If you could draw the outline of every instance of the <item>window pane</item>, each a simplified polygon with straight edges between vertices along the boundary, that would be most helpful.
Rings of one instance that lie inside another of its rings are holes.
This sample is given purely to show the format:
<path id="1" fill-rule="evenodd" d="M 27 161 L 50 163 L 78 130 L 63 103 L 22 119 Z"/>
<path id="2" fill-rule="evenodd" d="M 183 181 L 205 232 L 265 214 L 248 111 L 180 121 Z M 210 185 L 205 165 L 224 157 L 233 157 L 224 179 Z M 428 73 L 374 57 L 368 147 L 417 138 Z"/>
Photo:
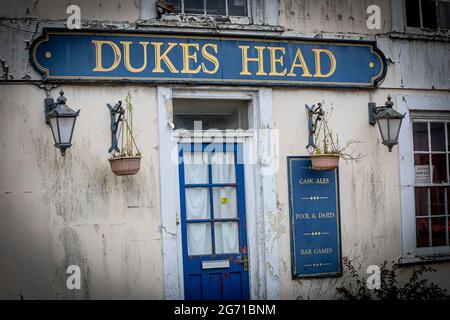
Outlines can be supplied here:
<path id="1" fill-rule="evenodd" d="M 430 188 L 431 204 L 431 214 L 434 215 L 444 215 L 446 214 L 445 203 L 445 195 L 446 189 L 442 187 L 432 187 L 434 188 Z"/>
<path id="2" fill-rule="evenodd" d="M 185 179 L 185 184 L 204 184 L 209 183 L 208 170 L 208 154 L 201 152 L 186 152 L 185 150 L 183 161 L 184 165 Z"/>
<path id="3" fill-rule="evenodd" d="M 446 155 L 444 154 L 433 154 L 432 157 L 432 167 L 433 179 L 433 183 L 442 183 L 447 181 L 447 164 Z"/>
<path id="4" fill-rule="evenodd" d="M 444 151 L 446 150 L 445 143 L 445 125 L 446 124 L 442 123 L 431 122 L 430 124 L 431 136 L 431 150 L 434 151 Z"/>
<path id="5" fill-rule="evenodd" d="M 436 246 L 445 246 L 446 244 L 446 229 L 445 231 L 446 223 L 446 218 L 444 217 L 440 217 L 436 218 L 432 218 L 432 243 L 433 247 Z"/>
<path id="6" fill-rule="evenodd" d="M 214 15 L 226 15 L 226 8 L 225 1 L 227 0 L 207 0 L 206 3 L 206 8 L 207 14 Z"/>
<path id="7" fill-rule="evenodd" d="M 420 17 L 419 0 L 405 0 L 407 26 L 420 28 Z"/>
<path id="8" fill-rule="evenodd" d="M 428 134 L 427 123 L 420 122 L 416 122 L 414 123 L 413 124 L 413 133 L 414 147 L 414 151 L 428 151 Z"/>
<path id="9" fill-rule="evenodd" d="M 238 222 L 219 222 L 215 224 L 215 248 L 217 254 L 230 253 L 239 253 L 239 231 Z"/>
<path id="10" fill-rule="evenodd" d="M 450 2 L 439 1 L 439 28 L 442 29 L 450 29 Z"/>
<path id="11" fill-rule="evenodd" d="M 212 174 L 212 183 L 236 183 L 234 152 L 214 152 L 211 154 Z"/>
<path id="12" fill-rule="evenodd" d="M 424 28 L 436 29 L 437 27 L 436 5 L 436 1 L 434 0 L 421 0 L 422 17 L 423 25 Z"/>
<path id="13" fill-rule="evenodd" d="M 188 250 L 188 255 L 204 255 L 212 253 L 211 230 L 211 223 L 188 223 L 187 226 Z"/>
<path id="14" fill-rule="evenodd" d="M 204 14 L 203 1 L 204 0 L 184 0 L 184 11 L 185 13 Z"/>
<path id="15" fill-rule="evenodd" d="M 247 16 L 247 1 L 245 0 L 228 0 L 228 15 L 233 16 Z"/>
<path id="16" fill-rule="evenodd" d="M 209 188 L 200 188 L 195 187 L 195 188 L 185 188 L 186 200 L 186 213 L 187 219 L 209 219 L 210 217 Z"/>
<path id="17" fill-rule="evenodd" d="M 431 183 L 431 179 L 429 162 L 429 158 L 430 158 L 429 154 L 415 154 L 414 157 L 415 180 L 415 183 L 418 184 Z"/>
<path id="18" fill-rule="evenodd" d="M 427 216 L 429 215 L 428 208 L 428 188 L 420 187 L 416 187 L 415 190 L 415 210 L 416 216 Z"/>
<path id="19" fill-rule="evenodd" d="M 213 192 L 214 218 L 218 219 L 225 218 L 237 218 L 237 204 L 236 187 L 214 187 Z"/>
<path id="20" fill-rule="evenodd" d="M 427 218 L 417 218 L 416 221 L 416 231 L 417 247 L 428 247 L 429 245 L 429 219 Z"/>
<path id="21" fill-rule="evenodd" d="M 447 150 L 450 151 L 450 122 L 448 123 L 447 124 L 447 141 L 448 145 Z"/>
<path id="22" fill-rule="evenodd" d="M 174 8 L 173 12 L 176 13 L 181 13 L 181 0 L 165 0 L 166 3 L 174 7 Z"/>

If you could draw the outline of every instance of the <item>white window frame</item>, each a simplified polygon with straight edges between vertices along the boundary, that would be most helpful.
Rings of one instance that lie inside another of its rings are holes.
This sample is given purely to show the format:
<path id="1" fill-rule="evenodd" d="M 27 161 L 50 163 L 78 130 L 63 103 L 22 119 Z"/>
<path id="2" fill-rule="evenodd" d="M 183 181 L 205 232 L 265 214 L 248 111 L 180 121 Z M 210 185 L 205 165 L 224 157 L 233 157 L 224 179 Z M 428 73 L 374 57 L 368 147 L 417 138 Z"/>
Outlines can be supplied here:
<path id="1" fill-rule="evenodd" d="M 253 0 L 246 0 L 247 4 L 247 15 L 245 16 L 233 16 L 228 14 L 228 1 L 224 0 L 221 1 L 225 1 L 226 13 L 225 15 L 213 15 L 209 14 L 206 12 L 207 6 L 207 1 L 218 1 L 216 0 L 203 0 L 203 13 L 196 14 L 194 13 L 188 13 L 186 14 L 184 11 L 184 4 L 186 0 L 180 0 L 181 2 L 181 12 L 177 14 L 190 15 L 194 15 L 209 16 L 229 17 L 250 17 L 251 15 L 251 1 Z"/>
<path id="2" fill-rule="evenodd" d="M 413 139 L 411 112 L 425 112 L 431 117 L 435 114 L 441 112 L 449 111 L 450 103 L 450 96 L 419 95 L 397 95 L 397 108 L 400 113 L 406 113 L 399 134 L 399 160 L 401 203 L 402 247 L 402 255 L 398 262 L 403 263 L 413 263 L 425 261 L 445 260 L 450 259 L 450 246 L 440 247 L 417 248 L 416 241 L 415 197 L 414 192 L 415 181 L 414 166 Z"/>
<path id="3" fill-rule="evenodd" d="M 437 34 L 435 33 L 444 34 L 449 34 L 450 30 L 450 29 L 441 29 L 439 26 L 439 15 L 437 18 L 437 27 L 436 29 L 424 28 L 423 25 L 423 21 L 421 5 L 421 1 L 419 1 L 419 3 L 420 9 L 419 7 L 420 23 L 421 27 L 412 27 L 408 26 L 407 21 L 406 8 L 406 4 L 405 2 L 409 0 L 402 0 L 404 28 L 406 33 L 419 34 Z M 432 1 L 437 2 L 441 1 L 446 2 L 450 2 L 450 0 L 429 0 Z"/>
<path id="4" fill-rule="evenodd" d="M 260 129 L 272 129 L 272 91 L 268 88 L 256 89 L 252 88 L 202 87 L 167 87 L 159 86 L 157 90 L 159 139 L 161 225 L 162 240 L 164 283 L 164 293 L 165 299 L 184 299 L 183 267 L 180 213 L 178 164 L 168 160 L 177 149 L 178 139 L 173 137 L 172 121 L 173 99 L 177 98 L 214 99 L 233 99 L 249 101 L 249 127 L 256 131 Z M 273 165 L 263 158 L 259 158 L 255 165 L 244 165 L 246 204 L 246 211 L 249 263 L 250 299 L 280 299 L 280 278 L 277 228 L 276 183 L 275 174 L 262 174 L 266 167 Z M 260 139 L 254 141 L 253 134 L 238 137 L 244 142 L 244 155 L 249 152 L 252 143 L 256 142 L 259 157 L 268 146 Z"/>

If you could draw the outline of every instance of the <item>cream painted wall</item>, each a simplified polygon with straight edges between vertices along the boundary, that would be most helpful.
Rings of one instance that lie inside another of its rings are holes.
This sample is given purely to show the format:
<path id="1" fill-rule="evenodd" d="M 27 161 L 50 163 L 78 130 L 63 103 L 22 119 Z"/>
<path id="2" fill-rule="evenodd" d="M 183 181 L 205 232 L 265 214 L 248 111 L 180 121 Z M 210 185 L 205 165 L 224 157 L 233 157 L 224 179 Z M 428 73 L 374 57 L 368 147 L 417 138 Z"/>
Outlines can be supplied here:
<path id="1" fill-rule="evenodd" d="M 66 12 L 68 5 L 78 5 L 81 10 L 81 20 L 112 21 L 134 21 L 140 17 L 140 0 L 59 0 L 13 0 L 14 5 L 11 4 L 12 0 L 0 0 L 0 17 L 27 18 L 33 18 L 55 20 L 61 19 L 65 21 L 69 16 Z"/>
<path id="2" fill-rule="evenodd" d="M 363 160 L 346 162 L 341 160 L 339 169 L 340 183 L 342 254 L 355 261 L 355 266 L 363 276 L 368 265 L 381 265 L 384 261 L 397 262 L 401 254 L 401 219 L 398 150 L 395 146 L 391 153 L 381 144 L 378 128 L 368 125 L 367 103 L 372 100 L 382 105 L 389 93 L 394 97 L 400 91 L 390 90 L 363 91 L 341 90 L 291 90 L 273 89 L 273 102 L 274 127 L 279 130 L 280 152 L 280 165 L 277 177 L 277 192 L 279 220 L 279 238 L 281 295 L 281 299 L 338 299 L 335 288 L 341 286 L 343 281 L 348 281 L 347 274 L 340 278 L 336 278 L 292 280 L 291 275 L 288 190 L 286 156 L 309 155 L 305 148 L 308 138 L 306 113 L 304 105 L 322 102 L 326 108 L 333 108 L 330 126 L 338 133 L 341 143 L 355 138 L 362 143 L 355 149 L 367 155 Z M 450 264 L 432 264 L 439 272 L 430 276 L 432 280 L 450 290 Z M 402 267 L 399 278 L 410 277 L 411 267 Z M 435 94 L 447 94 L 439 91 Z"/>
<path id="3" fill-rule="evenodd" d="M 333 33 L 366 34 L 383 34 L 390 30 L 390 0 L 334 0 L 325 1 L 309 0 L 279 0 L 279 23 L 289 31 L 304 33 Z M 381 10 L 381 30 L 371 30 L 367 28 L 366 22 L 369 15 L 366 11 L 369 5 L 378 5 Z"/>
<path id="4" fill-rule="evenodd" d="M 0 144 L 2 151 L 0 157 L 0 282 L 2 286 L 0 298 L 49 299 L 92 298 L 163 298 L 163 292 L 159 198 L 159 178 L 156 99 L 155 88 L 135 85 L 129 86 L 98 85 L 94 86 L 63 86 L 68 105 L 82 109 L 74 131 L 73 144 L 64 158 L 54 146 L 50 128 L 44 123 L 43 106 L 45 91 L 30 85 L 2 85 L 0 89 Z M 135 122 L 136 138 L 143 155 L 141 169 L 137 175 L 129 177 L 117 177 L 110 171 L 107 151 L 110 145 L 110 118 L 106 103 L 114 103 L 125 98 L 127 91 L 131 91 L 135 108 Z M 80 265 L 82 275 L 82 289 L 70 291 L 66 288 L 66 267 L 72 264 Z M 53 98 L 57 96 L 59 88 L 52 91 Z"/>

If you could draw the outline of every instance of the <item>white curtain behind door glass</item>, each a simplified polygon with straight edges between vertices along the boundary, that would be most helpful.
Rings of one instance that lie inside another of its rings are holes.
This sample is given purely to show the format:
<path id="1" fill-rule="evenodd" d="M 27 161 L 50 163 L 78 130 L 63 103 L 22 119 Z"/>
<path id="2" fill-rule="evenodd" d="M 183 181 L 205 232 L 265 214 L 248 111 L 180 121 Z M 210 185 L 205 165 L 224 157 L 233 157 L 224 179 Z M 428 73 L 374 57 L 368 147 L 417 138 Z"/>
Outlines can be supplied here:
<path id="1" fill-rule="evenodd" d="M 213 190 L 214 217 L 218 219 L 223 218 L 237 218 L 237 208 L 236 187 L 214 187 Z"/>
<path id="2" fill-rule="evenodd" d="M 209 182 L 208 175 L 208 154 L 201 152 L 184 152 L 184 159 L 183 157 L 185 176 L 185 184 L 205 184 Z"/>
<path id="3" fill-rule="evenodd" d="M 215 246 L 217 254 L 228 253 L 239 253 L 239 243 L 238 226 L 238 222 L 216 222 L 215 225 Z"/>
<path id="4" fill-rule="evenodd" d="M 188 255 L 204 255 L 212 253 L 211 230 L 211 223 L 188 223 L 187 226 L 188 251 Z"/>
<path id="5" fill-rule="evenodd" d="M 211 155 L 212 177 L 212 183 L 236 183 L 234 152 L 213 152 Z"/>
<path id="6" fill-rule="evenodd" d="M 209 191 L 209 188 L 195 187 L 185 188 L 186 202 L 186 213 L 187 219 L 209 219 L 210 217 Z"/>

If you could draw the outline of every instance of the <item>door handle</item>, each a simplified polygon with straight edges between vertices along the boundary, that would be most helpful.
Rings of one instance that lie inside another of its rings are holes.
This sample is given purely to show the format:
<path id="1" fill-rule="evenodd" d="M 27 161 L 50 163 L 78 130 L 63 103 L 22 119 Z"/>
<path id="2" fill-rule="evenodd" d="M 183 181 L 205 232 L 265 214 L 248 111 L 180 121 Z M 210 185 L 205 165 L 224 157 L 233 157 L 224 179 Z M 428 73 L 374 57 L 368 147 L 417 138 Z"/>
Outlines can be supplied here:
<path id="1" fill-rule="evenodd" d="M 241 255 L 241 259 L 238 262 L 238 263 L 243 264 L 244 271 L 247 272 L 248 272 L 248 257 L 247 255 L 243 255 L 242 257 Z"/>

